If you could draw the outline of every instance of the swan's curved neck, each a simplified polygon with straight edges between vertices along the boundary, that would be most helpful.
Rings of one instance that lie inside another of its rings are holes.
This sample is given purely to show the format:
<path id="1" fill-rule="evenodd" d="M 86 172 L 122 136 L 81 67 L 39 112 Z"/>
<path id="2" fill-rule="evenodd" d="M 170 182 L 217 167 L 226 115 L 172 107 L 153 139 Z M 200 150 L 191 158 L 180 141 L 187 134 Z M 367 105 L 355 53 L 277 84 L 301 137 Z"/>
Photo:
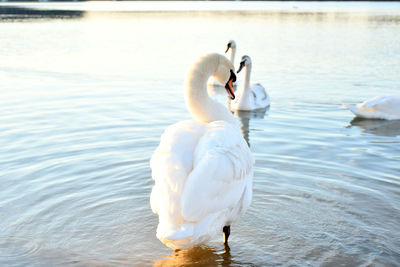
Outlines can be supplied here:
<path id="1" fill-rule="evenodd" d="M 207 80 L 217 69 L 219 62 L 218 58 L 206 57 L 201 59 L 195 64 L 193 65 L 188 74 L 186 80 L 186 87 L 185 96 L 188 109 L 193 117 L 197 120 L 206 123 L 214 121 L 221 120 L 236 124 L 236 120 L 229 110 L 226 107 L 210 98 L 207 91 Z"/>
<path id="2" fill-rule="evenodd" d="M 231 61 L 233 65 L 234 63 L 234 62 L 236 51 L 236 47 L 231 47 L 230 61 Z"/>
<path id="3" fill-rule="evenodd" d="M 244 82 L 242 88 L 242 90 L 241 88 L 243 94 L 250 94 L 250 80 L 252 65 L 250 64 L 246 66 L 245 65 Z"/>

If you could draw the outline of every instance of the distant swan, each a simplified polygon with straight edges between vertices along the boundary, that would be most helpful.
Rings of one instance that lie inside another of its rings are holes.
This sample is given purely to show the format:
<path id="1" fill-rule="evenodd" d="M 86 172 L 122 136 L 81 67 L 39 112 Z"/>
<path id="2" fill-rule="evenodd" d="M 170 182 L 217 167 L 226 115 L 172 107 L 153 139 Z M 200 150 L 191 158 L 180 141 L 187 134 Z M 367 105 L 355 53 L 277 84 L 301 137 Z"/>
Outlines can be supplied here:
<path id="1" fill-rule="evenodd" d="M 229 57 L 233 65 L 236 53 L 236 42 L 234 40 L 230 40 L 227 44 L 225 52 L 226 54 L 230 49 L 230 57 Z M 223 85 L 217 81 L 213 78 L 211 77 L 208 82 L 208 85 L 221 86 Z M 233 83 L 236 84 L 236 83 L 237 82 Z"/>
<path id="2" fill-rule="evenodd" d="M 227 45 L 227 47 L 225 52 L 226 54 L 229 50 L 231 51 L 230 56 L 230 61 L 231 61 L 233 65 L 234 63 L 236 52 L 236 42 L 234 40 L 230 40 Z"/>
<path id="3" fill-rule="evenodd" d="M 358 117 L 372 119 L 377 119 L 396 120 L 400 119 L 400 97 L 394 96 L 377 96 L 371 99 L 355 105 L 353 104 L 343 104 L 344 107 L 349 109 L 352 112 Z"/>
<path id="4" fill-rule="evenodd" d="M 188 109 L 195 120 L 188 120 L 179 122 L 168 127 L 163 134 L 160 142 L 151 159 L 152 176 L 155 182 L 150 199 L 152 209 L 159 217 L 159 222 L 157 230 L 157 237 L 167 246 L 174 249 L 187 249 L 206 242 L 219 234 L 224 234 L 224 243 L 227 244 L 230 231 L 230 225 L 242 215 L 249 206 L 252 198 L 253 160 L 250 150 L 240 132 L 237 120 L 225 106 L 213 100 L 208 96 L 206 84 L 209 76 L 213 75 L 215 79 L 223 84 L 231 99 L 235 99 L 232 84 L 236 79 L 233 65 L 225 56 L 217 54 L 207 54 L 196 61 L 190 69 L 186 79 L 186 101 Z"/>
<path id="5" fill-rule="evenodd" d="M 246 69 L 245 74 L 244 83 L 237 93 L 237 98 L 230 102 L 230 110 L 240 110 L 247 111 L 261 109 L 265 108 L 270 105 L 270 98 L 265 89 L 261 84 L 257 83 L 250 85 L 250 77 L 252 64 L 251 60 L 249 56 L 244 55 L 241 60 L 239 70 L 236 72 L 238 73 L 244 68 Z"/>

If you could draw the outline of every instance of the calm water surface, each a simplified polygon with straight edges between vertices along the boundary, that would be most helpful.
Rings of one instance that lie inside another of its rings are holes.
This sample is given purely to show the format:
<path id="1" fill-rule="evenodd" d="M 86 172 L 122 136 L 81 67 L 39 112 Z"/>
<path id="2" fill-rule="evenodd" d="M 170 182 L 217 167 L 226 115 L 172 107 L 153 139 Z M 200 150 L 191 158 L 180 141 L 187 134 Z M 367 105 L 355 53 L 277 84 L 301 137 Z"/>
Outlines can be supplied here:
<path id="1" fill-rule="evenodd" d="M 264 8 L 257 11 L 201 12 L 113 12 L 84 10 L 55 12 L 19 9 L 13 12 L 1 5 L 0 35 L 0 266 L 177 266 L 181 265 L 214 266 L 398 266 L 400 262 L 400 121 L 354 120 L 352 114 L 341 107 L 341 102 L 356 103 L 379 94 L 399 95 L 400 75 L 400 7 L 397 2 L 384 9 L 363 2 L 351 10 L 305 10 L 300 2 L 296 8 L 284 6 L 280 10 Z M 260 81 L 267 89 L 273 102 L 266 112 L 236 114 L 242 122 L 242 130 L 256 159 L 253 203 L 245 216 L 232 226 L 230 249 L 224 249 L 221 240 L 187 251 L 173 252 L 160 243 L 155 235 L 158 218 L 150 211 L 149 199 L 152 183 L 149 160 L 166 125 L 190 118 L 183 100 L 183 82 L 187 68 L 196 57 L 208 52 L 223 52 L 230 38 L 238 43 L 238 56 L 249 54 L 253 60 L 253 81 Z M 42 8 L 55 9 L 49 4 L 42 4 Z"/>

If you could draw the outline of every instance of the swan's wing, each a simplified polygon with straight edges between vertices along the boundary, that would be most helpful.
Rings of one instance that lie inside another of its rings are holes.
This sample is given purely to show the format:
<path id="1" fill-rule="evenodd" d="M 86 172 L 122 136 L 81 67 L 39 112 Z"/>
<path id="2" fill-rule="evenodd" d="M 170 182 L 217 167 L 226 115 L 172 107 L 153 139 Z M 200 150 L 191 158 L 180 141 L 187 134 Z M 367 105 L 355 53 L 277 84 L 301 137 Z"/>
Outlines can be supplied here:
<path id="1" fill-rule="evenodd" d="M 391 120 L 396 120 L 400 119 L 400 97 L 392 96 L 385 96 L 387 97 L 383 97 L 381 101 L 374 106 L 377 112 L 378 112 L 382 114 L 381 118 Z"/>
<path id="2" fill-rule="evenodd" d="M 370 100 L 365 101 L 360 105 L 361 107 L 374 109 L 383 112 L 390 113 L 394 113 L 399 112 L 400 106 L 400 97 L 392 96 L 378 96 Z"/>
<path id="3" fill-rule="evenodd" d="M 153 212 L 158 214 L 161 221 L 168 223 L 178 223 L 180 216 L 180 196 L 182 192 L 184 184 L 188 175 L 192 171 L 193 165 L 193 152 L 198 140 L 205 130 L 205 125 L 201 123 L 192 120 L 179 122 L 168 127 L 161 137 L 160 143 L 152 156 L 150 163 L 152 171 L 152 176 L 155 182 L 151 195 L 150 202 Z"/>
<path id="4" fill-rule="evenodd" d="M 253 159 L 249 149 L 238 128 L 222 121 L 216 121 L 207 125 L 207 129 L 204 135 L 199 141 L 196 147 L 194 154 L 193 171 L 189 174 L 182 193 L 181 206 L 182 216 L 188 221 L 200 221 L 214 213 L 226 210 L 232 210 L 236 208 L 240 205 L 239 201 L 245 193 L 246 187 L 252 181 L 253 171 Z M 245 207 L 241 208 L 243 212 L 249 204 L 248 200 Z"/>
<path id="5" fill-rule="evenodd" d="M 252 86 L 252 90 L 254 94 L 255 94 L 257 98 L 262 99 L 268 98 L 266 97 L 268 96 L 264 87 L 259 83 L 254 83 Z"/>
<path id="6" fill-rule="evenodd" d="M 373 98 L 365 101 L 360 104 L 359 105 L 360 108 L 365 108 L 367 109 L 377 107 L 380 105 L 385 105 L 390 103 L 392 99 L 395 99 L 395 97 L 387 96 L 377 96 Z"/>
<path id="7" fill-rule="evenodd" d="M 254 97 L 254 102 L 258 109 L 259 108 L 264 108 L 270 105 L 270 98 L 264 87 L 259 83 L 256 83 L 252 85 L 252 93 Z"/>

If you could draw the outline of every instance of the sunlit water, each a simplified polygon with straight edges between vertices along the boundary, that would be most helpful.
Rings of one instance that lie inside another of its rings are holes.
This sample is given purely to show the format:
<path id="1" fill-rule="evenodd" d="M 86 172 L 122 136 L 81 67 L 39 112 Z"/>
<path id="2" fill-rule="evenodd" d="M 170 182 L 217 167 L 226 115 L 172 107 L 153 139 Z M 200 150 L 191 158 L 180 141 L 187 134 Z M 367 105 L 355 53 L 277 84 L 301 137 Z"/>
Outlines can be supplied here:
<path id="1" fill-rule="evenodd" d="M 149 266 L 172 266 L 187 265 L 210 266 L 397 266 L 400 262 L 400 121 L 354 120 L 350 112 L 342 108 L 341 103 L 356 103 L 376 95 L 400 95 L 400 6 L 396 3 L 384 6 L 361 3 L 349 8 L 324 9 L 324 4 L 311 4 L 312 10 L 302 8 L 302 3 L 269 6 L 260 2 L 258 11 L 228 12 L 95 12 L 77 3 L 75 12 L 18 12 L 10 16 L 1 5 L 0 41 L 0 266 Z M 149 200 L 152 183 L 149 160 L 166 126 L 191 117 L 184 106 L 183 82 L 187 68 L 196 57 L 208 52 L 223 52 L 230 38 L 238 43 L 238 57 L 246 53 L 253 58 L 252 80 L 261 82 L 268 90 L 273 103 L 267 112 L 237 114 L 242 122 L 242 130 L 256 159 L 253 202 L 249 210 L 232 228 L 230 248 L 225 250 L 220 239 L 192 250 L 174 252 L 162 245 L 155 236 L 158 217 L 151 212 Z M 42 8 L 55 9 L 49 4 L 41 4 Z M 231 10 L 233 2 L 221 6 Z"/>

